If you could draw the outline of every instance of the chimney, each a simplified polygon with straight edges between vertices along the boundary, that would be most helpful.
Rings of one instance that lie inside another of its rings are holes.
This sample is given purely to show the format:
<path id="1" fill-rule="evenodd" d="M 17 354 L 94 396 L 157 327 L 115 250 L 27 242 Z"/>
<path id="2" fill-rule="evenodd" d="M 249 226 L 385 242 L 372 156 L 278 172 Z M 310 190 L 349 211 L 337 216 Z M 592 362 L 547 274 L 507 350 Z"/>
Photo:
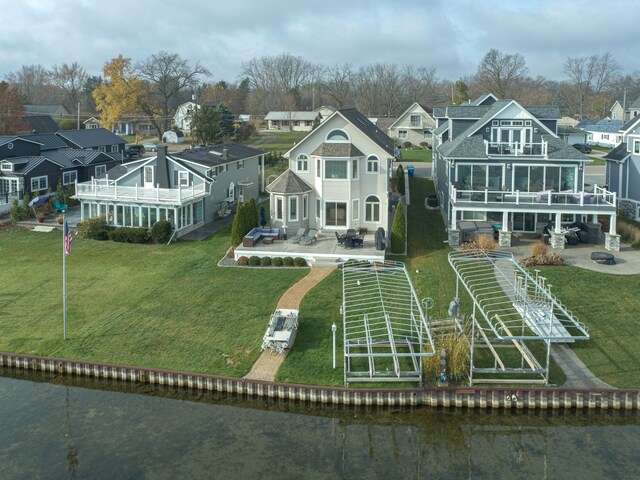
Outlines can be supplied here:
<path id="1" fill-rule="evenodd" d="M 225 146 L 222 150 L 222 160 L 228 160 L 228 148 L 226 147 Z"/>

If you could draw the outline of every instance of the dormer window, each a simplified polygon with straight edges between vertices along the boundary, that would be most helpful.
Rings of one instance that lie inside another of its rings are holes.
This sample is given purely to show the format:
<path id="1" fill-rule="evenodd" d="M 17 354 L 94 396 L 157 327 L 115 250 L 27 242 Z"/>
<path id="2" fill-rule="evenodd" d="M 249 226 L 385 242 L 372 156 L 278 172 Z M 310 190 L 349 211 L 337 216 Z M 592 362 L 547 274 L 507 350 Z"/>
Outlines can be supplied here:
<path id="1" fill-rule="evenodd" d="M 13 171 L 13 165 L 10 163 L 6 162 L 1 164 L 0 165 L 0 170 L 5 171 Z"/>
<path id="2" fill-rule="evenodd" d="M 337 130 L 332 130 L 327 136 L 326 140 L 332 142 L 348 142 L 349 138 L 347 134 L 343 130 L 335 129 Z"/>

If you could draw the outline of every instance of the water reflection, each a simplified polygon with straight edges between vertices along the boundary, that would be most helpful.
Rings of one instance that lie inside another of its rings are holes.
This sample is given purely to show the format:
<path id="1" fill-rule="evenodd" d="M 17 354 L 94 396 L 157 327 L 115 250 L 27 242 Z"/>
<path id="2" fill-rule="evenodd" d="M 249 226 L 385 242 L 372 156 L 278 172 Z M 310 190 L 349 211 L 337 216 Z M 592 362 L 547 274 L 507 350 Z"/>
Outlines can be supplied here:
<path id="1" fill-rule="evenodd" d="M 410 410 L 364 409 L 316 406 L 259 399 L 247 400 L 230 396 L 146 386 L 133 387 L 110 381 L 46 377 L 47 383 L 33 381 L 42 375 L 0 369 L 0 424 L 0 478 L 8 478 L 345 478 L 430 478 L 635 478 L 640 471 L 636 453 L 640 447 L 640 423 L 636 414 L 620 413 L 482 412 L 423 408 Z"/>

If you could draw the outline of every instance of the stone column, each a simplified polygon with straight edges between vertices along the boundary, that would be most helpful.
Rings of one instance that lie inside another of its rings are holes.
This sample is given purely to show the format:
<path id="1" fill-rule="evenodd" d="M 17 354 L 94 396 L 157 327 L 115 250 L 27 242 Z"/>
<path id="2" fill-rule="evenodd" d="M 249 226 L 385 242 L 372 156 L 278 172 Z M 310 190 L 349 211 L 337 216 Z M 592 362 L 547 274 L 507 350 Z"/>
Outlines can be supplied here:
<path id="1" fill-rule="evenodd" d="M 550 244 L 553 249 L 564 249 L 565 247 L 565 235 L 562 233 L 554 231 L 550 231 Z"/>
<path id="2" fill-rule="evenodd" d="M 605 249 L 609 251 L 620 252 L 620 235 L 618 234 L 605 233 Z"/>
<path id="3" fill-rule="evenodd" d="M 449 228 L 448 231 L 448 240 L 449 244 L 451 247 L 455 247 L 459 246 L 460 242 L 460 231 L 455 229 Z"/>
<path id="4" fill-rule="evenodd" d="M 499 233 L 499 239 L 498 239 L 500 247 L 511 247 L 511 242 L 512 234 L 510 231 L 506 231 L 500 228 Z"/>

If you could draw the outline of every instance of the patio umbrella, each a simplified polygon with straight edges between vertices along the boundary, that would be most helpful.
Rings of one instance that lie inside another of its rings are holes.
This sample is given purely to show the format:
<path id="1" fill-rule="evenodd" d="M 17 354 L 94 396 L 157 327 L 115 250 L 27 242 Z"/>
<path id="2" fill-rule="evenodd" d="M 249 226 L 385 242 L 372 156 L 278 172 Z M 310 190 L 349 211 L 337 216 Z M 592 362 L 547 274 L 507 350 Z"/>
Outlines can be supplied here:
<path id="1" fill-rule="evenodd" d="M 53 192 L 51 193 L 43 194 L 35 197 L 29 202 L 28 206 L 30 207 L 34 207 L 43 205 L 51 198 L 55 197 L 57 193 Z"/>
<path id="2" fill-rule="evenodd" d="M 267 223 L 266 212 L 264 206 L 261 206 L 260 211 L 260 223 L 263 228 L 264 228 Z"/>

